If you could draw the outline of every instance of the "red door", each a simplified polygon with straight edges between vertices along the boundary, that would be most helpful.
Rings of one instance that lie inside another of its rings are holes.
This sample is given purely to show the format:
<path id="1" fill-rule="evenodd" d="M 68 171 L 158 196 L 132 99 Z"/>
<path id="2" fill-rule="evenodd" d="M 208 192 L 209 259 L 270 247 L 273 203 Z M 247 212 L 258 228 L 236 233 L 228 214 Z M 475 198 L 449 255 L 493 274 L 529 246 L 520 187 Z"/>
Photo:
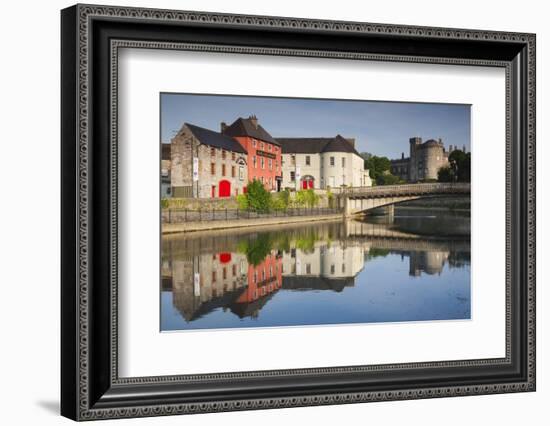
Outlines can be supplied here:
<path id="1" fill-rule="evenodd" d="M 303 180 L 302 183 L 302 189 L 306 189 L 308 188 L 308 184 L 306 180 Z"/>
<path id="2" fill-rule="evenodd" d="M 225 180 L 221 180 L 219 184 L 219 197 L 230 197 L 231 195 L 231 184 L 229 181 Z"/>
<path id="3" fill-rule="evenodd" d="M 308 183 L 309 189 L 313 189 L 314 180 L 313 182 L 313 180 L 309 180 Z"/>

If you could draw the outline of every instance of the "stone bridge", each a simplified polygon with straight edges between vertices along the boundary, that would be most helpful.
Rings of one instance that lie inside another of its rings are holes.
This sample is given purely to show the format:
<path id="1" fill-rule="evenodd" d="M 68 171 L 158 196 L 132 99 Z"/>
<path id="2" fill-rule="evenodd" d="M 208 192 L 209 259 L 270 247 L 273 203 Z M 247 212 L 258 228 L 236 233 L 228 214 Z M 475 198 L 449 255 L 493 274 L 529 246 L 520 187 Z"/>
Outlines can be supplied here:
<path id="1" fill-rule="evenodd" d="M 470 194 L 470 183 L 419 183 L 415 184 L 390 185 L 370 187 L 358 187 L 346 189 L 339 194 L 339 205 L 343 208 L 345 216 L 349 216 L 377 208 L 392 205 L 406 201 L 418 199 Z"/>

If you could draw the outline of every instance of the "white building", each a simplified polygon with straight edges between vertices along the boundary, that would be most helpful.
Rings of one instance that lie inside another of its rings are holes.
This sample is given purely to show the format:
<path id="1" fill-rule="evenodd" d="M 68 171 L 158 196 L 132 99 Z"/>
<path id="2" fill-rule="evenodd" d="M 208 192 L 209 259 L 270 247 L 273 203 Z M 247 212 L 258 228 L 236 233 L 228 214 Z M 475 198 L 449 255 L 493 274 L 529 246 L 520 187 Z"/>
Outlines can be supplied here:
<path id="1" fill-rule="evenodd" d="M 276 138 L 281 143 L 282 151 L 282 187 L 292 189 L 306 189 L 310 188 L 317 189 L 370 186 L 372 185 L 368 170 L 364 168 L 364 160 L 356 150 L 354 146 L 355 140 L 338 136 L 331 138 Z"/>

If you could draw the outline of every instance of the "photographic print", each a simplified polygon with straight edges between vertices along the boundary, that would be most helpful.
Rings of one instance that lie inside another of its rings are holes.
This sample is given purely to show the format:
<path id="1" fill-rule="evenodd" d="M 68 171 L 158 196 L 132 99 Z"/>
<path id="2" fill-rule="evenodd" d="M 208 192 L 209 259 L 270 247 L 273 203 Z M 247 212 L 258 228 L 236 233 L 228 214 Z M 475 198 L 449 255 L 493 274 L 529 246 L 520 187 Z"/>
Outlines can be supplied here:
<path id="1" fill-rule="evenodd" d="M 470 207 L 470 166 L 471 160 L 470 105 L 356 100 L 312 99 L 176 93 L 160 93 L 160 209 L 161 231 L 160 291 L 160 330 L 169 331 L 405 322 L 414 321 L 471 320 Z"/>

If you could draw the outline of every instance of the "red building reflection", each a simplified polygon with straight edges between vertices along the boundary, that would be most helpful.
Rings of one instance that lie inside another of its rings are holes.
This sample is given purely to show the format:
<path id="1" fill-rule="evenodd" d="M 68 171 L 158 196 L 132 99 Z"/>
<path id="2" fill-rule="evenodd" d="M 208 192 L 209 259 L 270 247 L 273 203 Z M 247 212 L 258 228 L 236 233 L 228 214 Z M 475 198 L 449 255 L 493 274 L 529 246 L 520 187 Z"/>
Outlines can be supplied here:
<path id="1" fill-rule="evenodd" d="M 271 253 L 261 263 L 255 266 L 251 264 L 248 265 L 247 278 L 248 286 L 239 297 L 236 301 L 237 304 L 251 304 L 262 298 L 275 292 L 281 288 L 282 284 L 282 256 L 276 253 Z"/>

